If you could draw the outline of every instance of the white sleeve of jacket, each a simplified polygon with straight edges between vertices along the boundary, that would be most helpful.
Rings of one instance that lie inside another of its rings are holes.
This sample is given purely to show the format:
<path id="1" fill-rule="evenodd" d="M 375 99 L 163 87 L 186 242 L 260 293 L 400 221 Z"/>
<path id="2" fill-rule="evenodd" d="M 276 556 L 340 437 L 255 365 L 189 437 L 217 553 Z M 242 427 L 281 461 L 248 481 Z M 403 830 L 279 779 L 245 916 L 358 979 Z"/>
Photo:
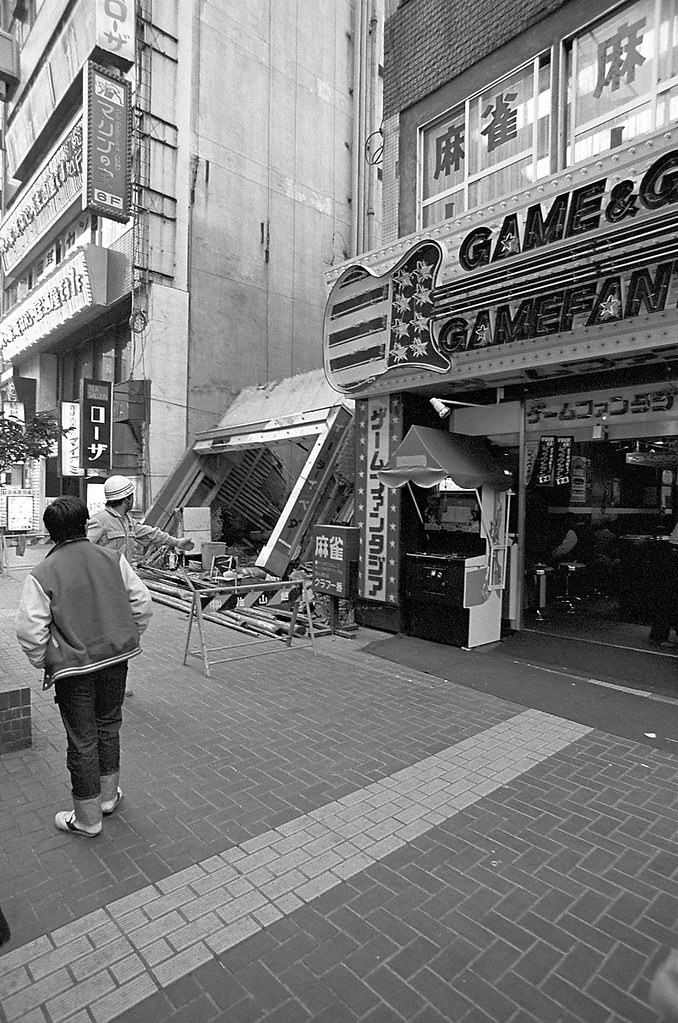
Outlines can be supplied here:
<path id="1" fill-rule="evenodd" d="M 52 619 L 50 601 L 41 586 L 33 576 L 29 574 L 25 581 L 15 621 L 15 626 L 18 642 L 32 665 L 37 668 L 43 668 L 50 637 L 49 626 Z"/>
<path id="2" fill-rule="evenodd" d="M 128 595 L 132 614 L 141 635 L 147 627 L 152 616 L 152 600 L 149 590 L 130 565 L 125 556 L 120 554 L 120 570 Z"/>

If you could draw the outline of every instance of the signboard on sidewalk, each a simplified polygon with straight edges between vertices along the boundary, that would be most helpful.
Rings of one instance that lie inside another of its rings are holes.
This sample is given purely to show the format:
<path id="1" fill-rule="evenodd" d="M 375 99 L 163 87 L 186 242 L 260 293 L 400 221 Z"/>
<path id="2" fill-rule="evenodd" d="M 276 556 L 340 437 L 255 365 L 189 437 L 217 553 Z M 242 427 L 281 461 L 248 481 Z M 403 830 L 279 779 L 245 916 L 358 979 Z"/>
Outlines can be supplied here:
<path id="1" fill-rule="evenodd" d="M 354 596 L 359 549 L 359 529 L 355 527 L 323 524 L 314 526 L 314 565 L 313 586 L 315 591 L 345 598 Z"/>

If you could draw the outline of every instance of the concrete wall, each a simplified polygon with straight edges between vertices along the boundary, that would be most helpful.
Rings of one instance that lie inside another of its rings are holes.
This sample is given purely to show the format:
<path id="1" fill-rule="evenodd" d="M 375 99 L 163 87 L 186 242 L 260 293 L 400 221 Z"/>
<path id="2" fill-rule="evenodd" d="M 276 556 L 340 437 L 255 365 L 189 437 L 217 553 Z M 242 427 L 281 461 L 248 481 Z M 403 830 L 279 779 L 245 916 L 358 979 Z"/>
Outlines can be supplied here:
<path id="1" fill-rule="evenodd" d="M 151 379 L 151 419 L 149 433 L 148 468 L 148 492 L 143 503 L 148 507 L 185 451 L 186 423 L 186 366 L 188 343 L 188 294 L 184 291 L 154 283 L 149 292 L 149 326 L 143 335 L 135 335 L 137 375 Z"/>
<path id="2" fill-rule="evenodd" d="M 194 128 L 195 187 L 191 209 L 189 432 L 210 427 L 215 418 L 199 409 L 222 411 L 242 387 L 309 371 L 322 366 L 321 331 L 326 294 L 323 275 L 327 267 L 342 260 L 351 229 L 351 144 L 352 3 L 348 0 L 258 0 L 240 5 L 203 0 L 194 52 L 194 86 L 198 98 Z"/>

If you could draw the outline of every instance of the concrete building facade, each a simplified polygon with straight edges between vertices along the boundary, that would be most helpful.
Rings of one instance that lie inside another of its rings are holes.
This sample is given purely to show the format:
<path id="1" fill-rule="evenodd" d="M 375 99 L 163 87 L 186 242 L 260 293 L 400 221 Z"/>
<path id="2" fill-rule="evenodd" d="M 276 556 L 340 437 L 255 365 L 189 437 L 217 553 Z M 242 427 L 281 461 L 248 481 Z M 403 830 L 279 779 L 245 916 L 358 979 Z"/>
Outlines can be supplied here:
<path id="1" fill-rule="evenodd" d="M 35 492 L 34 517 L 38 522 L 43 500 L 68 491 L 97 498 L 96 483 L 111 470 L 135 477 L 138 509 L 147 509 L 196 432 L 212 427 L 240 389 L 321 367 L 321 328 L 325 297 L 323 270 L 380 240 L 380 168 L 371 156 L 380 137 L 383 18 L 381 0 L 195 0 L 5 0 L 2 6 L 3 35 L 16 40 L 20 72 L 5 88 L 4 215 L 0 226 L 4 295 L 0 337 L 3 360 L 1 386 L 6 409 L 57 410 L 73 429 L 60 454 L 42 466 L 38 482 L 16 472 L 4 482 Z M 115 139 L 101 109 L 121 95 Z M 82 387 L 85 380 L 112 386 L 93 390 L 89 406 Z"/>

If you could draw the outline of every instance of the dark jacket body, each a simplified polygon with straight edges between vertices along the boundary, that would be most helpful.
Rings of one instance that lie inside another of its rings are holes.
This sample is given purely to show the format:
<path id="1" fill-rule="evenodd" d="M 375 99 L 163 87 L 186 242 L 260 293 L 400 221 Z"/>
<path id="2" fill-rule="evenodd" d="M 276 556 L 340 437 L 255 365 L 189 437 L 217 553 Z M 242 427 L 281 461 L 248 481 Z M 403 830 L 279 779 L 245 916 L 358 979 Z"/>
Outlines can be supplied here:
<path id="1" fill-rule="evenodd" d="M 139 637 L 150 616 L 150 598 L 145 587 L 118 552 L 102 548 L 83 538 L 56 545 L 42 563 L 35 567 L 28 578 L 17 617 L 17 632 L 20 642 L 33 664 L 43 668 L 51 681 L 70 675 L 81 674 L 124 661 L 140 653 Z"/>

